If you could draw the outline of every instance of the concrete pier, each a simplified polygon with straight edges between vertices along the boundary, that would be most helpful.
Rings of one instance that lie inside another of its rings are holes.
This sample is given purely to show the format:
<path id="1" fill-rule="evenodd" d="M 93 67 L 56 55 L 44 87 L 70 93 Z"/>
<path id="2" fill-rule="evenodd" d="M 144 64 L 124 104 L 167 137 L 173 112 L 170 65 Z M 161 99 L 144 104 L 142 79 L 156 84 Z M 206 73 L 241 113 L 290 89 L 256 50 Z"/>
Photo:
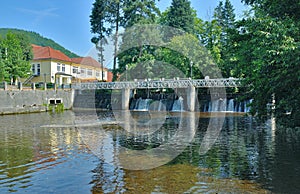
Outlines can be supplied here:
<path id="1" fill-rule="evenodd" d="M 129 110 L 130 94 L 130 89 L 124 88 L 122 90 L 122 110 Z"/>
<path id="2" fill-rule="evenodd" d="M 193 112 L 195 111 L 195 106 L 196 94 L 196 90 L 194 86 L 191 86 L 187 88 L 187 105 L 188 111 Z"/>

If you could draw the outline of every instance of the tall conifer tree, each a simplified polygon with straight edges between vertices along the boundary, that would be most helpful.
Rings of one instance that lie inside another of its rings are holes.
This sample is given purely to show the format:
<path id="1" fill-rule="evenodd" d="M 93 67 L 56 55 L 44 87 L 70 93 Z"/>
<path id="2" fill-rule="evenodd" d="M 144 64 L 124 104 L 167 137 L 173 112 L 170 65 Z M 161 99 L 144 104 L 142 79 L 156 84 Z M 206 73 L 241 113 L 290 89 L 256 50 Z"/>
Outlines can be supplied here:
<path id="1" fill-rule="evenodd" d="M 191 6 L 191 4 L 189 0 L 172 0 L 172 2 L 169 10 L 167 14 L 167 20 L 166 24 L 172 27 L 181 29 L 189 33 L 194 33 L 194 26 L 195 22 L 194 19 L 195 19 L 194 15 L 194 11 Z"/>

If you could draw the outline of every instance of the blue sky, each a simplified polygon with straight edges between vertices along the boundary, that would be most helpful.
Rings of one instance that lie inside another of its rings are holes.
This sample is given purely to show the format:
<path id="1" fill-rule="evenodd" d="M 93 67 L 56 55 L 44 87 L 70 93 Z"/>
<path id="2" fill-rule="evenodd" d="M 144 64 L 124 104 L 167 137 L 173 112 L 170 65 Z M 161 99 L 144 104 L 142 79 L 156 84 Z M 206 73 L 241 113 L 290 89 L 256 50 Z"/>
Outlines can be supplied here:
<path id="1" fill-rule="evenodd" d="M 90 27 L 89 18 L 94 0 L 27 0 L 23 1 L 19 0 L 9 0 L 1 4 L 0 11 L 1 15 L 0 20 L 0 28 L 14 28 L 37 32 L 43 36 L 52 39 L 66 48 L 82 56 L 86 56 L 93 46 L 90 42 L 92 35 L 90 32 Z M 198 17 L 202 18 L 203 20 L 207 20 L 220 0 L 191 0 L 192 7 L 197 10 Z M 244 5 L 240 3 L 240 0 L 231 0 L 236 10 L 236 15 L 242 15 L 242 10 L 247 9 Z M 158 5 L 162 11 L 171 4 L 171 0 L 161 0 Z"/>

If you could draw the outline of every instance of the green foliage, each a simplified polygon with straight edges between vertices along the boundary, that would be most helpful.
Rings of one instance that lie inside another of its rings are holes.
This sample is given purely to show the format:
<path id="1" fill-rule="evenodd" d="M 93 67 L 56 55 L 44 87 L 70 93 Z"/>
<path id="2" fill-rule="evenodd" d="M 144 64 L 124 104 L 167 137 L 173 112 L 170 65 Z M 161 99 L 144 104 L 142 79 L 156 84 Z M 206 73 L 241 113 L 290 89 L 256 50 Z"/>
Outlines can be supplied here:
<path id="1" fill-rule="evenodd" d="M 211 20 L 213 21 L 206 21 L 203 26 L 203 29 L 200 35 L 201 41 L 204 46 L 210 51 L 215 63 L 220 64 L 221 58 L 221 41 L 220 43 L 221 37 L 222 29 L 218 24 L 216 20 Z"/>
<path id="2" fill-rule="evenodd" d="M 16 34 L 18 35 L 16 36 L 24 37 L 25 39 L 29 39 L 29 41 L 31 44 L 35 44 L 41 46 L 48 46 L 62 52 L 71 58 L 78 57 L 80 57 L 79 56 L 66 49 L 58 44 L 52 40 L 41 36 L 40 34 L 33 32 L 23 30 L 6 28 L 0 28 L 0 37 L 5 37 L 8 32 L 10 32 Z M 28 53 L 28 57 L 30 58 L 30 53 Z M 24 52 L 26 50 L 25 48 Z"/>
<path id="3" fill-rule="evenodd" d="M 266 118 L 271 111 L 279 118 L 289 111 L 293 124 L 300 125 L 299 117 L 300 113 L 300 91 L 298 87 L 300 80 L 300 45 L 299 41 L 300 33 L 300 5 L 298 0 L 244 0 L 245 3 L 253 5 L 253 12 L 239 21 L 235 20 L 234 8 L 229 0 L 220 1 L 214 12 L 214 18 L 209 21 L 203 21 L 197 17 L 196 12 L 191 8 L 189 0 L 173 0 L 171 5 L 161 16 L 155 5 L 156 1 L 108 0 L 98 2 L 108 2 L 107 6 L 108 11 L 105 20 L 107 29 L 103 30 L 104 35 L 109 35 L 117 24 L 121 24 L 125 29 L 118 54 L 119 72 L 123 73 L 127 69 L 128 79 L 143 78 L 159 78 L 166 75 L 170 77 L 174 76 L 169 64 L 189 78 L 191 72 L 191 61 L 192 63 L 193 78 L 202 78 L 207 75 L 214 77 L 220 77 L 217 71 L 215 64 L 222 70 L 223 77 L 243 77 L 247 92 L 246 98 L 253 98 L 252 111 L 260 118 Z M 140 24 L 151 24 L 156 23 L 167 25 L 183 30 L 175 33 L 172 29 L 156 30 L 149 28 L 131 32 L 130 27 Z M 275 94 L 276 109 L 266 109 L 272 101 Z M 162 75 L 159 71 L 168 72 Z M 202 44 L 209 52 L 200 45 Z M 123 74 L 121 79 L 125 79 Z"/>
<path id="4" fill-rule="evenodd" d="M 96 0 L 93 5 L 92 12 L 90 16 L 91 32 L 96 35 L 91 40 L 96 46 L 98 51 L 99 61 L 102 65 L 104 61 L 104 54 L 103 56 L 104 49 L 104 45 L 107 44 L 107 36 L 113 35 L 111 34 L 115 31 L 113 38 L 114 44 L 114 51 L 113 70 L 114 76 L 113 81 L 116 77 L 116 71 L 117 57 L 116 59 L 119 37 L 119 28 L 124 18 L 122 15 L 122 10 L 124 6 L 123 0 Z"/>
<path id="5" fill-rule="evenodd" d="M 106 8 L 108 4 L 108 1 L 106 0 L 96 0 L 93 5 L 92 12 L 90 16 L 91 32 L 95 34 L 97 34 L 97 39 L 92 39 L 93 44 L 94 43 L 98 43 L 98 41 L 104 38 L 106 34 L 110 34 L 109 33 L 107 30 L 107 29 L 104 24 L 105 23 L 106 13 Z"/>
<path id="6" fill-rule="evenodd" d="M 126 28 L 130 27 L 136 24 L 153 24 L 156 20 L 156 16 L 161 14 L 159 10 L 156 6 L 156 1 L 158 0 L 142 0 L 144 1 L 138 0 L 134 1 L 130 0 L 124 0 L 124 5 L 123 9 L 124 15 L 122 23 L 122 26 Z"/>
<path id="7" fill-rule="evenodd" d="M 211 77 L 218 77 L 216 73 L 217 73 L 217 69 L 213 64 L 212 58 L 209 52 L 204 48 L 206 47 L 201 46 L 199 41 L 195 35 L 189 34 L 178 36 L 173 37 L 167 47 L 173 51 L 167 55 L 166 53 L 167 62 L 174 65 L 184 73 L 186 77 L 190 77 L 191 70 L 190 66 L 192 62 L 193 76 L 191 77 L 198 79 L 203 78 L 207 75 Z"/>
<path id="8" fill-rule="evenodd" d="M 27 73 L 30 72 L 30 63 L 29 61 L 32 57 L 32 53 L 30 45 L 27 40 L 26 38 L 21 37 L 21 35 L 17 35 L 9 32 L 6 36 L 6 38 L 1 40 L 0 45 L 0 54 L 1 52 L 0 58 L 1 58 L 0 62 L 1 70 L 0 75 L 2 80 L 4 80 L 9 81 L 12 77 L 13 81 L 20 77 L 22 78 L 28 76 Z"/>
<path id="9" fill-rule="evenodd" d="M 189 0 L 172 0 L 171 5 L 167 13 L 166 18 L 166 25 L 184 30 L 186 32 L 190 33 L 194 33 L 194 21 L 196 17 L 195 10 L 194 11 L 191 7 L 191 4 Z"/>
<path id="10" fill-rule="evenodd" d="M 91 39 L 91 42 L 95 44 L 98 51 L 98 60 L 100 64 L 104 64 L 104 53 L 103 55 L 104 49 L 104 45 L 108 43 L 107 42 L 106 35 L 110 35 L 110 29 L 106 28 L 105 24 L 107 17 L 107 8 L 109 4 L 109 0 L 96 0 L 93 5 L 92 12 L 90 16 L 91 32 L 96 35 Z"/>
<path id="11" fill-rule="evenodd" d="M 266 118 L 269 112 L 273 113 L 279 118 L 283 118 L 286 112 L 291 112 L 287 118 L 292 119 L 292 123 L 296 125 L 300 124 L 299 118 L 300 112 L 298 107 L 300 107 L 300 93 L 299 89 L 300 81 L 300 75 L 299 62 L 300 64 L 299 23 L 292 17 L 288 17 L 280 18 L 268 16 L 264 9 L 256 8 L 254 16 L 243 20 L 238 23 L 238 26 L 241 30 L 233 36 L 235 41 L 234 45 L 235 55 L 237 61 L 236 73 L 241 76 L 245 77 L 245 83 L 249 86 L 249 97 L 254 98 L 252 110 L 262 119 Z M 275 95 L 275 109 L 267 109 L 267 104 L 271 103 L 273 99 L 273 95 Z"/>
<path id="12" fill-rule="evenodd" d="M 212 53 L 216 62 L 221 70 L 224 77 L 228 77 L 232 76 L 232 70 L 231 72 L 232 66 L 231 67 L 232 54 L 230 48 L 232 44 L 231 35 L 232 32 L 235 28 L 235 18 L 234 9 L 232 5 L 229 0 L 225 0 L 225 4 L 221 0 L 218 5 L 214 11 L 214 19 L 210 22 L 206 22 L 206 28 L 209 33 L 204 36 L 209 39 L 207 47 Z"/>
<path id="13" fill-rule="evenodd" d="M 287 18 L 291 18 L 295 21 L 299 21 L 300 17 L 300 5 L 299 0 L 243 0 L 246 4 L 251 5 L 261 10 L 265 13 L 269 14 L 271 17 L 283 19 Z"/>

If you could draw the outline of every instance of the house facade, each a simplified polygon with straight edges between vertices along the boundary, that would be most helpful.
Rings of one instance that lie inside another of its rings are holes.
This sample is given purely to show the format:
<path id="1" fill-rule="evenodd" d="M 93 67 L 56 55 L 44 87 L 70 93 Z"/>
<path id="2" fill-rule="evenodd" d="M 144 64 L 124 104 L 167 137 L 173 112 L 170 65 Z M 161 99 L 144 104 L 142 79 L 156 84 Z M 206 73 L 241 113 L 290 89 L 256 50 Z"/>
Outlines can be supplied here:
<path id="1" fill-rule="evenodd" d="M 50 47 L 45 47 L 34 45 L 32 45 L 34 58 L 31 63 L 32 76 L 25 81 L 29 83 L 37 83 L 41 82 L 48 83 L 55 83 L 58 85 L 75 83 L 82 82 L 86 82 L 107 81 L 107 76 L 108 72 L 107 68 L 104 68 L 101 64 L 91 57 L 70 58 L 61 52 Z"/>

